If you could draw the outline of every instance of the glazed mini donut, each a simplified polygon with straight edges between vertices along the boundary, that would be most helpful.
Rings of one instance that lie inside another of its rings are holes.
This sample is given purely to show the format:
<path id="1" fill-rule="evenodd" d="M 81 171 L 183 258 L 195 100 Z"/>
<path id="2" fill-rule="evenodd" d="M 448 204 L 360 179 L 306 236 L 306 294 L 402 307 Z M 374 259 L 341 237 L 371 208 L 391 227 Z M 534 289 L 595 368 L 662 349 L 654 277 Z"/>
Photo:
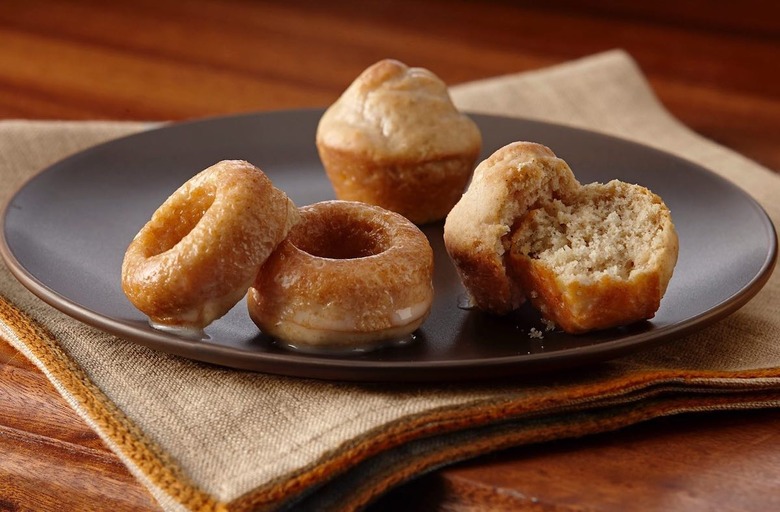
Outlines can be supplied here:
<path id="1" fill-rule="evenodd" d="M 129 300 L 148 317 L 153 326 L 199 330 L 223 315 L 244 296 L 261 265 L 298 220 L 298 209 L 283 192 L 275 188 L 268 177 L 259 169 L 246 161 L 220 161 L 204 170 L 185 183 L 162 204 L 136 236 L 126 251 L 122 267 L 122 287 Z"/>
<path id="2" fill-rule="evenodd" d="M 429 314 L 433 296 L 432 274 L 433 268 L 433 251 L 424 234 L 413 224 L 402 216 L 379 207 L 357 202 L 335 200 L 317 203 L 300 209 L 301 220 L 261 268 L 247 298 L 250 317 L 263 332 L 296 348 L 309 351 L 328 350 L 346 351 L 365 349 L 407 336 L 420 326 Z"/>

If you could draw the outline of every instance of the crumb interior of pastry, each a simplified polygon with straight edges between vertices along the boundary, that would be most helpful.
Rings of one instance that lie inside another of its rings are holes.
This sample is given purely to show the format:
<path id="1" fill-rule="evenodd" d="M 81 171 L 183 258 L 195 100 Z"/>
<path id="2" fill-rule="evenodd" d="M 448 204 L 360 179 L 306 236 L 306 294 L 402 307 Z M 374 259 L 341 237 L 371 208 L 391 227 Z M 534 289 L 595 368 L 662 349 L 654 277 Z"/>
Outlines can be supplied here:
<path id="1" fill-rule="evenodd" d="M 516 226 L 513 238 L 513 250 L 532 259 L 540 260 L 563 279 L 597 280 L 605 276 L 623 280 L 630 279 L 633 273 L 643 271 L 653 264 L 654 253 L 662 241 L 659 231 L 664 228 L 661 219 L 663 208 L 657 197 L 649 193 L 638 193 L 636 188 L 609 183 L 583 186 L 576 202 L 565 204 L 559 200 L 553 200 L 527 213 Z"/>

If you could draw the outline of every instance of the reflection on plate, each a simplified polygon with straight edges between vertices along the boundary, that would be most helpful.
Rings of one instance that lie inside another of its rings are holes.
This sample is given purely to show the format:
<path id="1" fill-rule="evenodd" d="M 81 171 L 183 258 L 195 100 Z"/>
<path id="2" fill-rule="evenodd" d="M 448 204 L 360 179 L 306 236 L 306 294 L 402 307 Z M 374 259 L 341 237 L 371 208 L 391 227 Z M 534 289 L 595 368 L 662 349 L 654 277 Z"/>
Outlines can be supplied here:
<path id="1" fill-rule="evenodd" d="M 655 319 L 623 328 L 577 336 L 547 331 L 541 339 L 529 337 L 530 328 L 545 329 L 538 316 L 529 306 L 503 319 L 457 307 L 465 292 L 443 247 L 441 223 L 424 227 L 435 253 L 435 300 L 431 314 L 410 345 L 348 356 L 303 354 L 285 350 L 259 333 L 249 318 L 243 301 L 206 329 L 208 339 L 194 340 L 154 330 L 124 296 L 120 287 L 120 269 L 124 251 L 136 232 L 171 192 L 198 171 L 222 159 L 245 159 L 261 167 L 299 206 L 334 197 L 313 145 L 320 110 L 302 110 L 235 116 L 167 126 L 100 145 L 55 164 L 26 184 L 13 198 L 5 213 L 0 250 L 10 269 L 23 284 L 48 303 L 79 320 L 154 349 L 227 366 L 287 375 L 343 380 L 386 381 L 461 380 L 547 373 L 625 354 L 688 333 L 733 312 L 755 294 L 770 276 L 778 245 L 774 229 L 764 211 L 741 190 L 701 167 L 650 148 L 600 134 L 534 121 L 475 115 L 484 139 L 483 157 L 512 140 L 527 140 L 545 143 L 570 164 L 581 182 L 620 180 L 643 185 L 660 195 L 672 211 L 681 244 L 676 271 Z"/>

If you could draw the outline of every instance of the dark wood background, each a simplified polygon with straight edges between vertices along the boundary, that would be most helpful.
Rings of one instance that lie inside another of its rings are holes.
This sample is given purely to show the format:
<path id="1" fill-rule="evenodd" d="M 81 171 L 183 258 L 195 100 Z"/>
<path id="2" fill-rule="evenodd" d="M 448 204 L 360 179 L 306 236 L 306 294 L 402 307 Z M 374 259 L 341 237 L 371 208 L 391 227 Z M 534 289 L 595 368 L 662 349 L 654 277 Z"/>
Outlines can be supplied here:
<path id="1" fill-rule="evenodd" d="M 624 48 L 638 61 L 664 106 L 695 131 L 742 153 L 775 171 L 780 170 L 780 10 L 773 1 L 743 0 L 629 2 L 412 0 L 385 2 L 287 0 L 283 1 L 141 0 L 131 2 L 4 0 L 0 6 L 0 118 L 177 120 L 239 112 L 329 105 L 366 66 L 386 56 L 431 69 L 449 84 L 545 67 L 613 48 Z M 375 508 L 395 511 L 401 503 L 418 510 L 702 510 L 780 510 L 780 412 L 771 410 L 682 416 L 649 422 L 617 433 L 511 450 L 436 472 L 391 494 Z M 0 340 L 0 510 L 157 510 L 152 499 L 80 418 L 62 400 L 43 375 L 7 344 Z"/>
<path id="2" fill-rule="evenodd" d="M 0 11 L 0 117 L 146 120 L 181 119 L 247 111 L 329 105 L 362 69 L 383 57 L 392 57 L 430 69 L 450 84 L 547 66 L 613 48 L 624 48 L 637 60 L 664 104 L 691 128 L 717 141 L 737 149 L 774 168 L 780 168 L 777 134 L 780 105 L 778 58 L 780 31 L 780 6 L 769 0 L 665 0 L 650 2 L 513 1 L 407 0 L 388 2 L 286 0 L 277 2 L 196 0 L 185 2 L 166 0 L 138 0 L 133 2 L 5 0 Z"/>

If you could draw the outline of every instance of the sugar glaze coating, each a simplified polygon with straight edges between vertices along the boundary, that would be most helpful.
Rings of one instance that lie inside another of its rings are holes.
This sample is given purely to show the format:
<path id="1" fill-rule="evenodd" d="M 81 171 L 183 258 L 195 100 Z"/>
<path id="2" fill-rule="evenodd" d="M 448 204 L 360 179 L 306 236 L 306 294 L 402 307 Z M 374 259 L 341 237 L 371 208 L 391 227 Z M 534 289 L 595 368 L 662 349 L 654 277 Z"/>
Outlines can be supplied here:
<path id="1" fill-rule="evenodd" d="M 433 268 L 433 252 L 424 234 L 412 223 L 400 215 L 375 206 L 362 203 L 336 200 L 317 203 L 300 209 L 301 220 L 261 268 L 247 298 L 250 316 L 263 332 L 290 343 L 303 350 L 347 350 L 370 347 L 384 340 L 395 340 L 410 334 L 422 324 L 429 314 L 433 296 L 432 274 Z"/>
<path id="2" fill-rule="evenodd" d="M 246 161 L 229 160 L 218 163 L 202 171 L 180 187 L 155 211 L 151 219 L 138 233 L 127 249 L 122 266 L 122 288 L 131 302 L 150 318 L 152 325 L 195 330 L 201 329 L 229 311 L 245 294 L 262 264 L 298 220 L 298 210 L 286 194 L 273 186 L 269 178 L 259 169 Z"/>

